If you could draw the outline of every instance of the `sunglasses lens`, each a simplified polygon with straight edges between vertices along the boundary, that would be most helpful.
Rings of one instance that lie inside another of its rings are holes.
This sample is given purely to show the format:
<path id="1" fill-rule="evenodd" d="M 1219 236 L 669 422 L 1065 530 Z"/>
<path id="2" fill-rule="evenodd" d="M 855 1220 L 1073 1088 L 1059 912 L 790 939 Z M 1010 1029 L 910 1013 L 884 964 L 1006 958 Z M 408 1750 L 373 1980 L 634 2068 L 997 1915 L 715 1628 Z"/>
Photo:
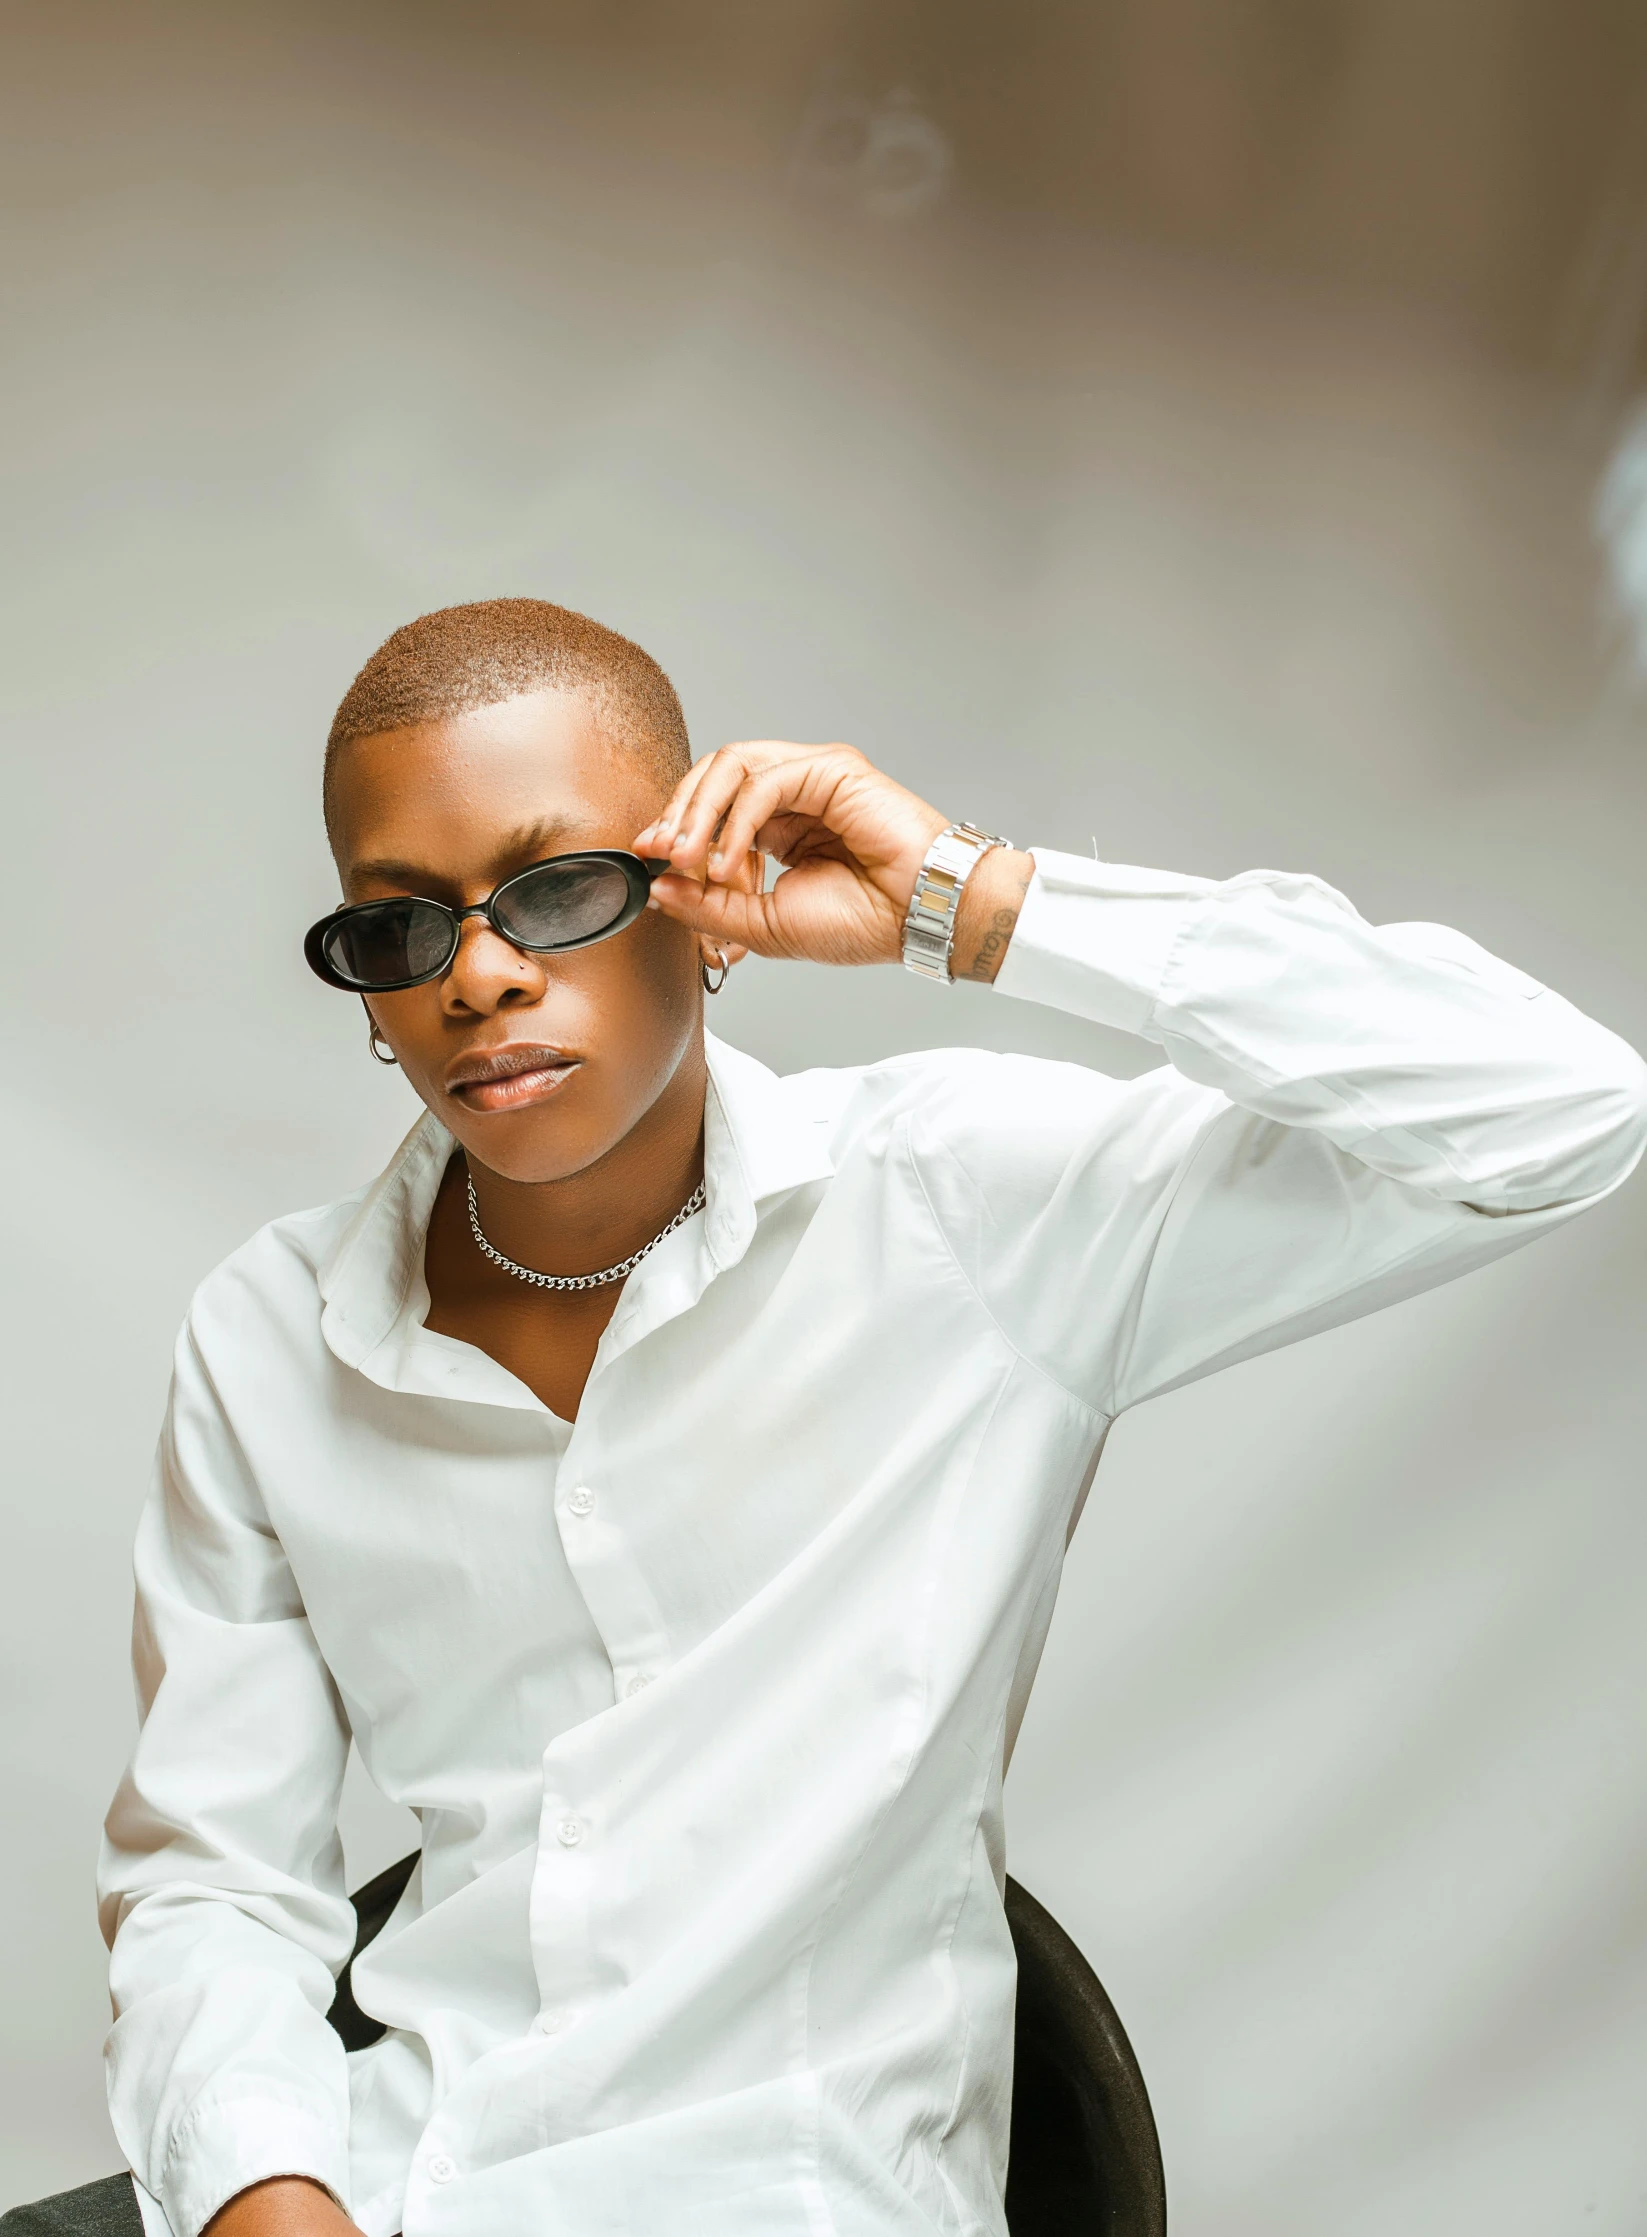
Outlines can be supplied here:
<path id="1" fill-rule="evenodd" d="M 616 863 L 576 858 L 542 866 L 510 882 L 494 903 L 497 922 L 507 937 L 521 946 L 539 952 L 587 942 L 616 925 L 631 903 L 630 880 Z"/>
<path id="2" fill-rule="evenodd" d="M 391 899 L 350 913 L 326 934 L 323 944 L 326 959 L 341 976 L 358 987 L 385 987 L 438 975 L 450 962 L 455 945 L 451 915 L 436 905 L 414 897 Z"/>

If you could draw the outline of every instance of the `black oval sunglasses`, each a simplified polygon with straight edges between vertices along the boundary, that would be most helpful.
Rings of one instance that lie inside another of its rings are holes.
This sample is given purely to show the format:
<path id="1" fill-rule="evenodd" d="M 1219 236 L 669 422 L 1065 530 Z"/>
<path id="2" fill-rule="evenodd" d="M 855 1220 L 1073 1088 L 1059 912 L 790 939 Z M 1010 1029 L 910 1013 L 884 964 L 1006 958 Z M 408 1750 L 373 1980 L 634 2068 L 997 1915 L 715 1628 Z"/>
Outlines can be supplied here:
<path id="1" fill-rule="evenodd" d="M 303 947 L 309 966 L 328 985 L 351 992 L 390 992 L 416 986 L 445 974 L 457 954 L 463 921 L 482 915 L 507 942 L 530 953 L 564 952 L 592 945 L 626 929 L 644 910 L 652 881 L 669 867 L 666 861 L 644 859 L 625 851 L 596 849 L 558 856 L 530 865 L 499 884 L 485 900 L 459 911 L 422 896 L 398 896 L 341 907 L 309 928 Z"/>

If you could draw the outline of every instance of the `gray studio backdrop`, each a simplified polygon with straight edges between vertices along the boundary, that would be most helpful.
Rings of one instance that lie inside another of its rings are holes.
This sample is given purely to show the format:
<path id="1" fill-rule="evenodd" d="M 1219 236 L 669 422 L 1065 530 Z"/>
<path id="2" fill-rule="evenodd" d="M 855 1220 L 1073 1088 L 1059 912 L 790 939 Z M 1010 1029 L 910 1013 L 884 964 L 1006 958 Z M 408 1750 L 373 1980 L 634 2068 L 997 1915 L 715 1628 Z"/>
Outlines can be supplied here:
<path id="1" fill-rule="evenodd" d="M 438 603 L 504 592 L 552 596 L 633 633 L 677 679 L 700 750 L 739 736 L 846 737 L 954 814 L 1032 841 L 1220 875 L 1263 864 L 1318 871 L 1374 918 L 1450 920 L 1643 1041 L 1642 701 L 1607 609 L 1591 503 L 1628 391 L 1633 331 L 1594 305 L 1631 250 L 1573 251 L 1582 363 L 1539 356 L 1513 294 L 1446 285 L 1513 185 L 1469 43 L 1482 8 L 1319 9 L 1363 40 L 1342 133 L 1300 139 L 1269 205 L 1343 207 L 1346 257 L 1238 256 L 1218 236 L 1226 34 L 1255 10 L 1095 8 L 1117 32 L 1092 130 L 1134 132 L 1130 222 L 1098 224 L 1049 170 L 1016 198 L 985 72 L 944 92 L 941 12 L 927 11 L 931 82 L 839 8 L 708 10 L 696 43 L 664 11 L 488 9 L 33 10 L 13 22 L 3 98 L 5 909 L 5 1566 L 0 1648 L 0 2205 L 113 2167 L 97 2058 L 107 2012 L 90 1893 L 97 1825 L 129 1740 L 128 1557 L 177 1324 L 198 1277 L 266 1217 L 346 1191 L 377 1168 L 414 1115 L 404 1086 L 368 1061 L 359 1014 L 308 979 L 298 935 L 335 897 L 318 814 L 319 745 L 340 689 L 389 627 Z M 1647 1781 L 1642 1245 L 1647 1188 L 1456 1288 L 1159 1402 L 1117 1429 L 1086 1513 L 1009 1789 L 1011 1867 L 1082 1940 L 1130 2026 L 1158 2108 L 1180 2237 L 1635 2237 L 1647 2223 Z M 718 1028 L 780 1069 L 961 1040 L 1140 1070 L 1148 1048 L 971 990 L 749 963 L 717 1006 Z M 1443 163 L 1430 202 L 1394 159 L 1420 290 L 1350 221 L 1405 88 Z M 345 1832 L 357 1879 L 409 1846 L 412 1828 L 355 1779 Z M 1216 173 L 1150 171 L 1179 129 Z M 1438 31 L 1463 122 L 1423 78 Z M 1304 18 L 1271 9 L 1281 52 Z"/>

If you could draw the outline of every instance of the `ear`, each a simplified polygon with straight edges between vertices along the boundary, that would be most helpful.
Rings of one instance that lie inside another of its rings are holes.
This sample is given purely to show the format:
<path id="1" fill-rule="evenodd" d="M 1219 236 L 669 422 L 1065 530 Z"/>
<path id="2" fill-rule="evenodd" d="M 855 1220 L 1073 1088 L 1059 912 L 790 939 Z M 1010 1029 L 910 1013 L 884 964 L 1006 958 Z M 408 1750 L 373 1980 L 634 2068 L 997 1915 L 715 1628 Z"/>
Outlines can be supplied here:
<path id="1" fill-rule="evenodd" d="M 699 935 L 700 963 L 709 970 L 718 970 L 723 959 L 729 967 L 743 961 L 750 952 L 747 947 L 734 943 L 714 940 L 709 935 Z"/>

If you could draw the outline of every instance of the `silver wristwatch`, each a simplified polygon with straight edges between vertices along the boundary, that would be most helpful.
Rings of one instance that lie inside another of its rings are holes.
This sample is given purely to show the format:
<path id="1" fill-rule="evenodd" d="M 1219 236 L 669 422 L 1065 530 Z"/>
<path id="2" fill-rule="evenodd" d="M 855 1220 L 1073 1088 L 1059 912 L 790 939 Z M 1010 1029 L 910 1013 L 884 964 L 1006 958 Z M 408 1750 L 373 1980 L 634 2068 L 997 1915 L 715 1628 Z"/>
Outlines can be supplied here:
<path id="1" fill-rule="evenodd" d="M 1009 847 L 1012 842 L 963 823 L 950 826 L 933 840 L 916 878 L 903 933 L 902 959 L 908 969 L 946 984 L 952 981 L 951 952 L 957 909 L 966 880 L 983 856 L 994 847 Z"/>

